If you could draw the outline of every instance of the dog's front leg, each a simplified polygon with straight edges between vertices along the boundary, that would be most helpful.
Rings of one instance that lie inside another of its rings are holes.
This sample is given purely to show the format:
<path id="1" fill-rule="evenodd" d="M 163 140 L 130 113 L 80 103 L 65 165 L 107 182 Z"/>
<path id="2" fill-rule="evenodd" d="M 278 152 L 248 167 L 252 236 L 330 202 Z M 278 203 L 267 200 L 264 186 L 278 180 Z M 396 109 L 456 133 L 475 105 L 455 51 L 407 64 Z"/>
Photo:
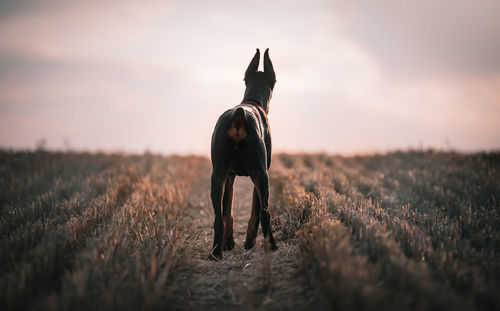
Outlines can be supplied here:
<path id="1" fill-rule="evenodd" d="M 235 175 L 230 174 L 227 179 L 224 189 L 223 202 L 223 210 L 224 226 L 223 249 L 225 251 L 234 249 L 235 244 L 233 234 L 233 218 L 232 211 L 233 197 L 234 183 Z"/>

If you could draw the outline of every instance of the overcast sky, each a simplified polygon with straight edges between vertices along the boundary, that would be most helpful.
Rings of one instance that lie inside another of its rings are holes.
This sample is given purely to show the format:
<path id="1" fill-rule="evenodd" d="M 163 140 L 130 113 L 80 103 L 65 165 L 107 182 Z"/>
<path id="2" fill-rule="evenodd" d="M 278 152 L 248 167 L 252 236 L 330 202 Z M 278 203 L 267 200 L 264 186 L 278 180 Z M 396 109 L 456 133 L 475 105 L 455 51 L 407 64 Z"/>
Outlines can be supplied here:
<path id="1" fill-rule="evenodd" d="M 75 150 L 142 151 L 208 154 L 212 130 L 219 115 L 240 102 L 244 91 L 243 74 L 256 48 L 269 48 L 277 78 L 269 115 L 275 151 L 321 151 L 345 153 L 382 151 L 419 146 L 445 148 L 451 147 L 464 151 L 500 149 L 500 0 L 391 1 L 153 1 L 1 1 L 0 5 L 0 146 L 11 148 L 33 148 L 40 139 L 46 139 L 48 148 L 60 149 L 69 146 Z"/>

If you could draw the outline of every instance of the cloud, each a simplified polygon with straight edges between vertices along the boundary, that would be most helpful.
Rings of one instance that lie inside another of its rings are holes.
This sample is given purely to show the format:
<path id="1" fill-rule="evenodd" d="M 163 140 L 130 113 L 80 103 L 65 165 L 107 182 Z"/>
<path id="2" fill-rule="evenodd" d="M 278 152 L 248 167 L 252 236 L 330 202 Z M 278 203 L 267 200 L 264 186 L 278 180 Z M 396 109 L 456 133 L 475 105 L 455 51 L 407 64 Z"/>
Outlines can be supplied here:
<path id="1" fill-rule="evenodd" d="M 387 72 L 403 76 L 448 75 L 488 75 L 500 73 L 500 20 L 497 15 L 500 10 L 500 2 L 493 0 L 470 1 L 466 0 L 422 1 L 409 1 L 386 0 L 382 1 L 336 1 L 331 4 L 337 18 L 340 32 L 356 42 L 371 53 Z"/>
<path id="2" fill-rule="evenodd" d="M 154 150 L 172 151 L 181 150 L 185 151 L 196 149 L 186 136 L 176 135 L 184 130 L 187 125 L 186 119 L 193 118 L 193 111 L 206 112 L 207 108 L 201 107 L 191 94 L 185 94 L 185 86 L 193 79 L 174 69 L 116 64 L 44 59 L 37 56 L 0 54 L 0 65 L 3 70 L 0 78 L 0 120 L 2 124 L 0 140 L 3 144 L 24 148 L 32 146 L 34 142 L 43 137 L 47 139 L 49 147 L 58 148 L 66 137 L 77 148 L 96 148 L 111 149 L 122 148 L 128 150 L 141 151 L 148 145 Z M 210 137 L 206 137 L 207 144 Z"/>

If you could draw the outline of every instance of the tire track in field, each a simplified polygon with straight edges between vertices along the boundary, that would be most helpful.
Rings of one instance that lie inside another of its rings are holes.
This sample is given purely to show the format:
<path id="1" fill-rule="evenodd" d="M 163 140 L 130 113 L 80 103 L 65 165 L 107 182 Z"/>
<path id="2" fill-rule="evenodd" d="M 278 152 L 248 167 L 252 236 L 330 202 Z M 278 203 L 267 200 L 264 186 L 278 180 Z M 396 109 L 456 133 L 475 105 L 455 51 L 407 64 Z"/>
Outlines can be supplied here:
<path id="1" fill-rule="evenodd" d="M 176 308 L 184 310 L 197 310 L 232 309 L 249 310 L 256 309 L 279 310 L 286 309 L 303 310 L 318 309 L 313 291 L 308 285 L 302 266 L 302 256 L 296 240 L 282 240 L 279 235 L 275 235 L 278 245 L 278 250 L 269 254 L 264 253 L 262 244 L 263 238 L 260 228 L 255 248 L 246 251 L 243 246 L 246 236 L 247 223 L 250 216 L 253 185 L 249 177 L 236 177 L 233 206 L 235 250 L 229 251 L 224 251 L 222 261 L 214 262 L 207 260 L 208 255 L 213 241 L 213 212 L 209 195 L 209 172 L 198 181 L 197 188 L 192 193 L 196 195 L 191 198 L 191 206 L 193 221 L 197 226 L 197 236 L 185 245 L 191 254 L 191 260 L 189 269 L 177 276 L 178 284 L 182 284 L 177 294 L 180 303 Z"/>

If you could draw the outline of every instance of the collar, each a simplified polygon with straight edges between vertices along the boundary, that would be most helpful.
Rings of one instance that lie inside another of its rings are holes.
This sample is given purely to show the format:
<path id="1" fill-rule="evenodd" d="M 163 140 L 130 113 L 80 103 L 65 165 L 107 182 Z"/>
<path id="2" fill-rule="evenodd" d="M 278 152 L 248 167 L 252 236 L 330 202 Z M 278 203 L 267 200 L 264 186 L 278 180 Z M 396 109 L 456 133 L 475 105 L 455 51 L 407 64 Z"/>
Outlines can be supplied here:
<path id="1" fill-rule="evenodd" d="M 242 104 L 251 104 L 255 106 L 265 112 L 265 110 L 261 105 L 261 104 L 255 101 L 247 100 L 245 100 L 240 103 Z"/>

